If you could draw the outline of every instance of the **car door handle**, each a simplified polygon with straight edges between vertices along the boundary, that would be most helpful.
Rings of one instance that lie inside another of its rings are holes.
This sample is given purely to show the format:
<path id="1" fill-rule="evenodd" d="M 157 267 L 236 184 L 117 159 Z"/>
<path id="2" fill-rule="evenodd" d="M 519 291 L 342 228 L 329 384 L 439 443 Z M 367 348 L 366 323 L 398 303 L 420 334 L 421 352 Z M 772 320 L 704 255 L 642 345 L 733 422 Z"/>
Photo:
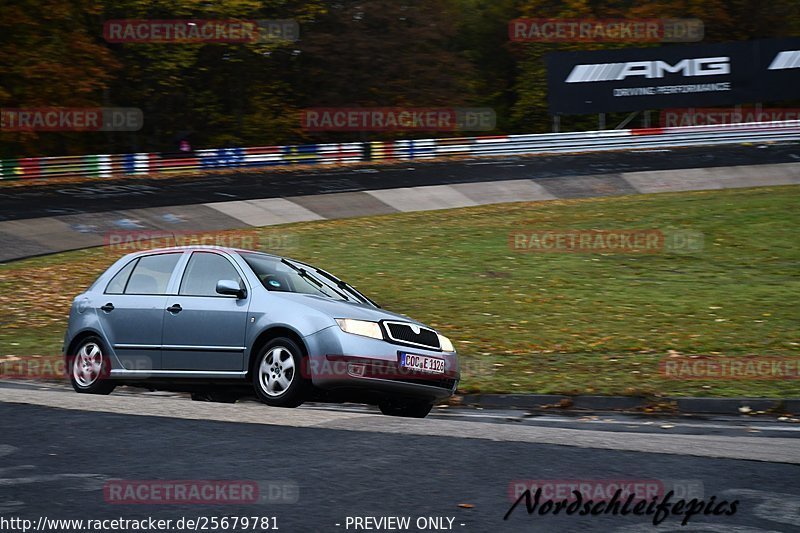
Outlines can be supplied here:
<path id="1" fill-rule="evenodd" d="M 182 310 L 182 307 L 178 304 L 177 303 L 167 308 L 167 312 L 168 311 L 173 314 L 178 313 Z"/>
<path id="2" fill-rule="evenodd" d="M 106 312 L 110 312 L 114 310 L 114 305 L 110 302 L 100 307 L 100 309 Z"/>

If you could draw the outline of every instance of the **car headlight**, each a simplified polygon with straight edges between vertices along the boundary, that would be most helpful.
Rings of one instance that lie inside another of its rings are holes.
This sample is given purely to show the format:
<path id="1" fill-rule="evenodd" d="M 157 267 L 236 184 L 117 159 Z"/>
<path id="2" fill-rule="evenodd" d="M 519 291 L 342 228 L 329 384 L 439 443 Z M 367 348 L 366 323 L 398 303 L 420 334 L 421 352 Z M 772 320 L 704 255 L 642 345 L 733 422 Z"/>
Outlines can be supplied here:
<path id="1" fill-rule="evenodd" d="M 451 341 L 446 337 L 440 334 L 437 334 L 441 349 L 446 352 L 454 352 L 456 351 Z"/>
<path id="2" fill-rule="evenodd" d="M 383 340 L 383 335 L 380 327 L 377 322 L 366 321 L 354 319 L 341 318 L 339 319 L 335 319 L 342 331 L 349 333 L 373 338 Z"/>

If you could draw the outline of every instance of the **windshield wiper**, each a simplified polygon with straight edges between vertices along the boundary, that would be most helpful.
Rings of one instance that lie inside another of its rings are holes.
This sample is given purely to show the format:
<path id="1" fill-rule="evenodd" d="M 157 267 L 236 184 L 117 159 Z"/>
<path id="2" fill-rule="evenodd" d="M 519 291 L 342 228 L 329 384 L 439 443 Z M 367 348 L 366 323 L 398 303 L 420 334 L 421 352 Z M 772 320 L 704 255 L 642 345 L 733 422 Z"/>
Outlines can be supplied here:
<path id="1" fill-rule="evenodd" d="M 370 304 L 377 308 L 381 307 L 368 297 L 360 292 L 351 285 L 344 281 L 320 269 L 315 269 L 315 272 L 335 283 L 341 289 L 349 292 L 364 303 Z"/>
<path id="2" fill-rule="evenodd" d="M 320 292 L 329 297 L 332 297 L 322 287 L 326 287 L 334 291 L 334 292 L 345 300 L 349 301 L 349 298 L 344 294 L 323 283 L 307 272 L 305 268 L 299 267 L 284 258 L 281 258 L 281 262 L 296 271 L 300 276 L 314 284 Z"/>

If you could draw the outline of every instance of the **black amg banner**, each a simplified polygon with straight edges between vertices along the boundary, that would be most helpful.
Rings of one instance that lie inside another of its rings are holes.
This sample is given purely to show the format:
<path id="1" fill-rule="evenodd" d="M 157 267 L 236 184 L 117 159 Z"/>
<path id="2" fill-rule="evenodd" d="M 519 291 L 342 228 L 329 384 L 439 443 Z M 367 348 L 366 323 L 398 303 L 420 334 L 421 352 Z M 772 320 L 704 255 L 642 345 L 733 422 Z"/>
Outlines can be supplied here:
<path id="1" fill-rule="evenodd" d="M 692 46 L 676 46 L 584 52 L 559 52 L 546 56 L 550 110 L 554 113 L 572 114 L 723 105 L 800 98 L 800 37 Z"/>

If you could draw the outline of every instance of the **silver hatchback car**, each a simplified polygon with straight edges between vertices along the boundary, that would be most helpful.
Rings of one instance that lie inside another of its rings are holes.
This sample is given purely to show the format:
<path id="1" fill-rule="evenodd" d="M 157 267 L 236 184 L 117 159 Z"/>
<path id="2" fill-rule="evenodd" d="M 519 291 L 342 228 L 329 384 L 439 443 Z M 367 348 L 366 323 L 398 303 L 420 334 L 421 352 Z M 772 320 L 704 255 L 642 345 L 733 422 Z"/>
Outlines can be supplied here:
<path id="1" fill-rule="evenodd" d="M 80 393 L 108 394 L 119 384 L 166 390 L 191 392 L 195 400 L 232 402 L 252 392 L 267 405 L 293 408 L 310 399 L 325 401 L 354 401 L 377 404 L 385 415 L 426 417 L 434 403 L 453 395 L 460 377 L 458 357 L 451 341 L 433 329 L 404 316 L 385 311 L 352 286 L 324 270 L 295 260 L 259 252 L 225 248 L 196 246 L 158 249 L 132 253 L 118 260 L 72 303 L 63 349 L 73 388 Z"/>

